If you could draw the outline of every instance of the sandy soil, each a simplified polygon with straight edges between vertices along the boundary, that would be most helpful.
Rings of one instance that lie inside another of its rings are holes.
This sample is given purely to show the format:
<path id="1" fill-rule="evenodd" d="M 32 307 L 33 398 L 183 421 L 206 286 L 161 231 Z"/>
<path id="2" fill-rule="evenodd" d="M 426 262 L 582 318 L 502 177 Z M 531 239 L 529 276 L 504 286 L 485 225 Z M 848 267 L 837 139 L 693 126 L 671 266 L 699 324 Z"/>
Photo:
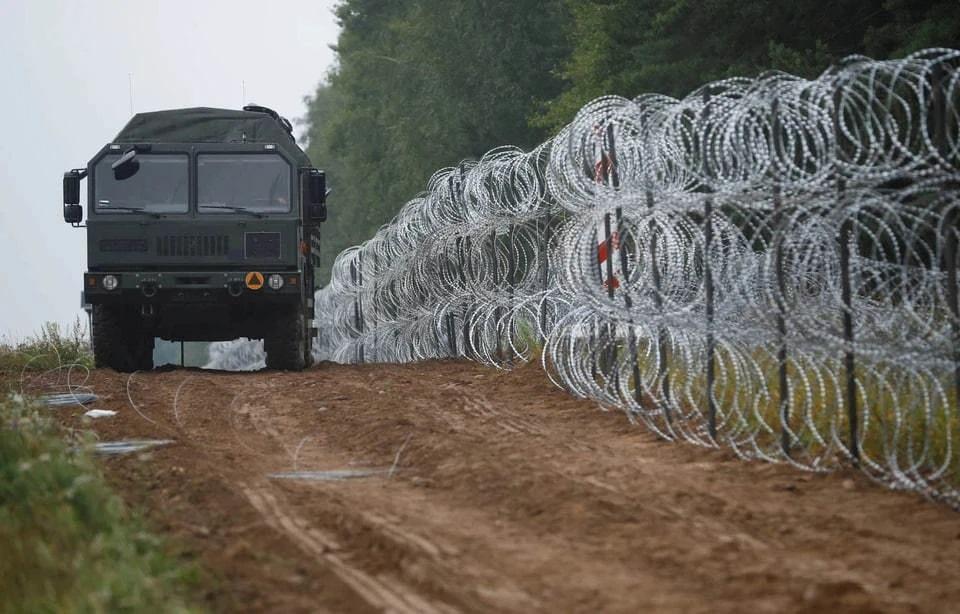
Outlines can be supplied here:
<path id="1" fill-rule="evenodd" d="M 119 411 L 118 416 L 89 423 L 103 441 L 124 438 L 172 438 L 176 443 L 148 453 L 105 459 L 106 472 L 127 499 L 148 509 L 156 527 L 173 535 L 220 580 L 207 596 L 214 608 L 227 611 L 432 612 L 847 612 L 948 612 L 960 604 L 960 514 L 911 494 L 889 492 L 857 474 L 810 475 L 788 467 L 739 461 L 727 453 L 660 441 L 619 414 L 605 412 L 554 387 L 534 365 L 506 374 L 467 362 L 435 361 L 412 365 L 318 366 L 306 372 L 240 374 L 179 370 L 125 376 L 108 371 L 95 371 L 90 382 L 102 399 L 92 406 Z M 375 475 L 337 481 L 311 481 L 270 477 L 281 472 L 375 469 Z M 65 423 L 79 425 L 82 409 L 58 409 Z"/>

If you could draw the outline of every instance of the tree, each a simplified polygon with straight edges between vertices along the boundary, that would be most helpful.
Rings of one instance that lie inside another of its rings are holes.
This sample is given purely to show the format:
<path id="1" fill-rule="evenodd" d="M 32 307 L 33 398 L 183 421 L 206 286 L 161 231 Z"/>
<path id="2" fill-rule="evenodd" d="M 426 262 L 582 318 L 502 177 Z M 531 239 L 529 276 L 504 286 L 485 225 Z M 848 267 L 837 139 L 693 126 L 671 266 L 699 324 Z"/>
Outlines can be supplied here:
<path id="1" fill-rule="evenodd" d="M 772 68 L 811 78 L 842 57 L 862 53 L 878 59 L 898 57 L 927 46 L 953 46 L 960 37 L 960 3 L 955 1 L 921 2 L 913 0 L 794 0 L 790 2 L 763 0 L 570 0 L 569 7 L 573 17 L 569 32 L 575 47 L 562 72 L 568 86 L 560 96 L 544 101 L 534 124 L 554 130 L 569 122 L 581 105 L 602 94 L 618 94 L 630 97 L 651 92 L 681 97 L 708 81 L 737 76 L 751 76 Z"/>
<path id="2" fill-rule="evenodd" d="M 561 84 L 556 71 L 570 50 L 565 38 L 566 11 L 562 1 L 508 0 L 404 0 L 387 3 L 373 0 L 346 0 L 336 11 L 342 30 L 336 49 L 339 63 L 308 101 L 307 140 L 309 156 L 327 170 L 332 189 L 330 221 L 326 227 L 322 261 L 328 268 L 334 255 L 344 248 L 368 238 L 408 200 L 424 188 L 431 174 L 441 167 L 456 165 L 462 158 L 477 157 L 493 147 L 508 143 L 531 148 L 547 136 L 544 130 L 527 123 L 537 101 L 559 95 Z"/>
<path id="3" fill-rule="evenodd" d="M 598 95 L 615 94 L 631 97 L 650 91 L 680 97 L 709 81 L 736 76 L 751 76 L 773 68 L 812 78 L 845 55 L 865 54 L 878 59 L 898 57 L 927 46 L 953 46 L 960 38 L 960 3 L 955 0 L 792 0 L 413 0 L 344 0 L 336 10 L 342 30 L 336 47 L 338 63 L 308 100 L 306 140 L 310 157 L 327 171 L 333 192 L 322 248 L 325 274 L 341 249 L 364 241 L 424 187 L 432 172 L 506 143 L 532 148 L 572 119 L 581 106 Z"/>

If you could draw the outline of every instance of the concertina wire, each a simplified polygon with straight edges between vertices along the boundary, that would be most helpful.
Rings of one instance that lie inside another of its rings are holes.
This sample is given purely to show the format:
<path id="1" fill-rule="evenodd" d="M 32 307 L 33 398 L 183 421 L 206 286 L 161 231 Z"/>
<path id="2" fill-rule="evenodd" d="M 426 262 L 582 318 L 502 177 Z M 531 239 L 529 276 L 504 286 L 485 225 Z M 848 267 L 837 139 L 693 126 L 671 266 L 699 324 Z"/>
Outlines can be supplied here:
<path id="1" fill-rule="evenodd" d="M 960 508 L 960 422 L 957 401 L 960 384 L 960 322 L 957 273 L 960 232 L 960 50 L 929 49 L 892 62 L 851 56 L 812 81 L 778 72 L 709 83 L 682 99 L 646 94 L 632 100 L 608 95 L 586 104 L 568 126 L 531 152 L 505 146 L 433 174 L 427 187 L 369 240 L 338 254 L 329 285 L 316 293 L 316 358 L 344 363 L 416 361 L 459 356 L 504 369 L 538 357 L 552 381 L 573 394 L 622 411 L 664 439 L 730 449 L 741 458 L 783 462 L 818 473 L 853 464 L 891 488 L 917 491 Z M 216 347 L 214 364 L 228 366 L 231 352 L 252 352 L 242 345 Z"/>

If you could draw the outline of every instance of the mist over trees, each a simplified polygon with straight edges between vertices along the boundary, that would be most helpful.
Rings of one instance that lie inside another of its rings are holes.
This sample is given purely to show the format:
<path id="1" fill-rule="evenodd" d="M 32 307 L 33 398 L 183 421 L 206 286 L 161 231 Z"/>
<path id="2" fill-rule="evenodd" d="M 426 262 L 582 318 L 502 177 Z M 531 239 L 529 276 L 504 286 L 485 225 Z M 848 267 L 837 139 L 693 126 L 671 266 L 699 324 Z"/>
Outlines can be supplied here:
<path id="1" fill-rule="evenodd" d="M 432 172 L 505 144 L 534 147 L 572 119 L 581 105 L 602 94 L 616 94 L 631 97 L 650 91 L 679 97 L 708 81 L 734 76 L 750 76 L 773 68 L 812 78 L 841 57 L 860 53 L 878 59 L 899 57 L 925 47 L 955 47 L 960 39 L 960 3 L 956 0 L 792 0 L 389 0 L 344 0 L 335 11 L 342 28 L 336 48 L 338 62 L 307 101 L 305 140 L 311 159 L 328 173 L 331 215 L 323 230 L 323 282 L 338 252 L 368 238 L 425 186 Z"/>

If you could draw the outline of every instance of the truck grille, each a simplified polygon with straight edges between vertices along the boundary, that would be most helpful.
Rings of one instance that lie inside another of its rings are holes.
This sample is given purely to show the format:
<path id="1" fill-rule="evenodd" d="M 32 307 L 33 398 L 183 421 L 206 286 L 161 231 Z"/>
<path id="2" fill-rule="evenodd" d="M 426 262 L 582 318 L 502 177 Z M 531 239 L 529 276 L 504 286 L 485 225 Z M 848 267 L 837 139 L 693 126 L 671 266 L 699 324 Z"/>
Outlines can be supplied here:
<path id="1" fill-rule="evenodd" d="M 281 234 L 278 232 L 249 232 L 245 234 L 245 258 L 272 258 L 279 259 L 281 256 Z"/>
<path id="2" fill-rule="evenodd" d="M 173 236 L 169 235 L 156 238 L 156 251 L 158 256 L 174 257 L 207 256 L 227 256 L 229 251 L 229 235 Z"/>

